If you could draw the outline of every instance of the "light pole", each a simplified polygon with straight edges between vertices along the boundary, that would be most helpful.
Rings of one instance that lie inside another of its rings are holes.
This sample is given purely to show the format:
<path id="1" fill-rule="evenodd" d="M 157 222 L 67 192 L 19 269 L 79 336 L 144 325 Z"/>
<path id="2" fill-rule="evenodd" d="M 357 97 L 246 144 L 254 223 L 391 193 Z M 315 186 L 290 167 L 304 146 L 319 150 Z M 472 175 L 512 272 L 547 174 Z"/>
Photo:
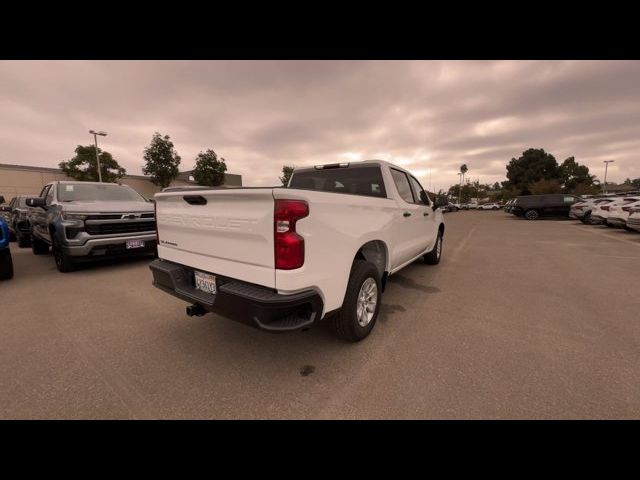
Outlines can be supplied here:
<path id="1" fill-rule="evenodd" d="M 604 186 L 604 192 L 606 195 L 607 191 L 607 178 L 608 164 L 614 162 L 614 160 L 607 160 L 603 161 L 605 163 L 605 167 Z"/>
<path id="2" fill-rule="evenodd" d="M 89 133 L 94 135 L 95 148 L 96 152 L 96 157 L 98 174 L 99 182 L 102 183 L 101 170 L 100 162 L 99 159 L 98 148 L 97 137 L 98 135 L 103 136 L 107 136 L 107 133 L 103 131 L 98 131 L 90 130 Z"/>

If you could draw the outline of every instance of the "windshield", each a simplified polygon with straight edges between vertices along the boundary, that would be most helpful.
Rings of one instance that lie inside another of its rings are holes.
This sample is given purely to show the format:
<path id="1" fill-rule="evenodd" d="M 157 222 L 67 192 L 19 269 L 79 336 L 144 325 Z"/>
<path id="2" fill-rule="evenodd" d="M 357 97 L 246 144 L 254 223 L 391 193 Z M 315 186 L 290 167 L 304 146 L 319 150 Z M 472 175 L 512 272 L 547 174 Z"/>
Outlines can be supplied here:
<path id="1" fill-rule="evenodd" d="M 58 184 L 58 200 L 61 202 L 84 201 L 136 201 L 143 202 L 146 200 L 134 190 L 126 185 L 106 184 L 72 183 L 74 184 Z"/>

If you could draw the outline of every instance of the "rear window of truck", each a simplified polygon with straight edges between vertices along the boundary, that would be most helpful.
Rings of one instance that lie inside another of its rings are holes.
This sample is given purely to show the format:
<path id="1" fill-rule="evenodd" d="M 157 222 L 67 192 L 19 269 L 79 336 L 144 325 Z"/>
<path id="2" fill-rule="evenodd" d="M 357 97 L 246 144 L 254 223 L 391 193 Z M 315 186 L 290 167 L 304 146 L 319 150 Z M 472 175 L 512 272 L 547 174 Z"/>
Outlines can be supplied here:
<path id="1" fill-rule="evenodd" d="M 302 171 L 293 174 L 288 188 L 291 188 L 362 195 L 387 198 L 381 171 L 379 166 L 367 166 L 365 167 L 348 167 L 310 170 Z"/>

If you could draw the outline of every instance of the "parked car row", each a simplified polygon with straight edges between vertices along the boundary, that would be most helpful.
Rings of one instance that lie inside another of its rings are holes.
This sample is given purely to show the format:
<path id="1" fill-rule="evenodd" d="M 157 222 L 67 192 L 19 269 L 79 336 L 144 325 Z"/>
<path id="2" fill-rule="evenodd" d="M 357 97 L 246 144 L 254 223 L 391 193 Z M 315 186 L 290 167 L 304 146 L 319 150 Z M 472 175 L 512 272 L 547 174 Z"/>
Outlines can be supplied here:
<path id="1" fill-rule="evenodd" d="M 15 237 L 20 248 L 31 246 L 33 253 L 37 255 L 47 254 L 51 248 L 57 269 L 61 272 L 71 272 L 79 262 L 109 257 L 148 254 L 157 255 L 156 226 L 154 202 L 147 200 L 129 186 L 117 184 L 90 182 L 56 181 L 45 185 L 38 196 L 17 196 L 1 208 L 3 214 L 7 219 L 7 238 Z"/>
<path id="2" fill-rule="evenodd" d="M 595 225 L 605 225 L 614 228 L 624 228 L 628 230 L 640 231 L 640 194 L 624 194 L 626 195 L 596 197 L 587 199 L 572 206 L 569 216 L 579 220 L 586 224 Z"/>
<path id="3" fill-rule="evenodd" d="M 536 220 L 542 217 L 566 217 L 581 220 L 584 224 L 596 225 L 604 225 L 614 228 L 623 228 L 630 230 L 640 231 L 640 192 L 615 195 L 598 195 L 585 199 L 575 195 L 563 194 L 553 194 L 520 196 L 507 202 L 503 211 L 532 220 Z"/>

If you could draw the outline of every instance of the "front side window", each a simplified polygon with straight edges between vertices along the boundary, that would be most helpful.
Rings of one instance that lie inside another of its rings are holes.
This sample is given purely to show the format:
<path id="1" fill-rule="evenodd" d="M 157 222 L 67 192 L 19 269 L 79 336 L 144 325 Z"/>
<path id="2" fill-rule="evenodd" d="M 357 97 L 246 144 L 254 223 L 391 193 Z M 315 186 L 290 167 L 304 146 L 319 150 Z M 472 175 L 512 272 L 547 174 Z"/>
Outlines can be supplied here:
<path id="1" fill-rule="evenodd" d="M 391 174 L 399 194 L 402 199 L 408 203 L 416 203 L 413 197 L 410 184 L 406 174 L 403 172 L 395 169 L 391 169 Z"/>
<path id="2" fill-rule="evenodd" d="M 429 199 L 426 193 L 416 178 L 410 175 L 410 182 L 412 187 L 413 187 L 415 198 L 418 199 L 418 203 L 424 204 L 426 205 L 430 205 Z"/>

